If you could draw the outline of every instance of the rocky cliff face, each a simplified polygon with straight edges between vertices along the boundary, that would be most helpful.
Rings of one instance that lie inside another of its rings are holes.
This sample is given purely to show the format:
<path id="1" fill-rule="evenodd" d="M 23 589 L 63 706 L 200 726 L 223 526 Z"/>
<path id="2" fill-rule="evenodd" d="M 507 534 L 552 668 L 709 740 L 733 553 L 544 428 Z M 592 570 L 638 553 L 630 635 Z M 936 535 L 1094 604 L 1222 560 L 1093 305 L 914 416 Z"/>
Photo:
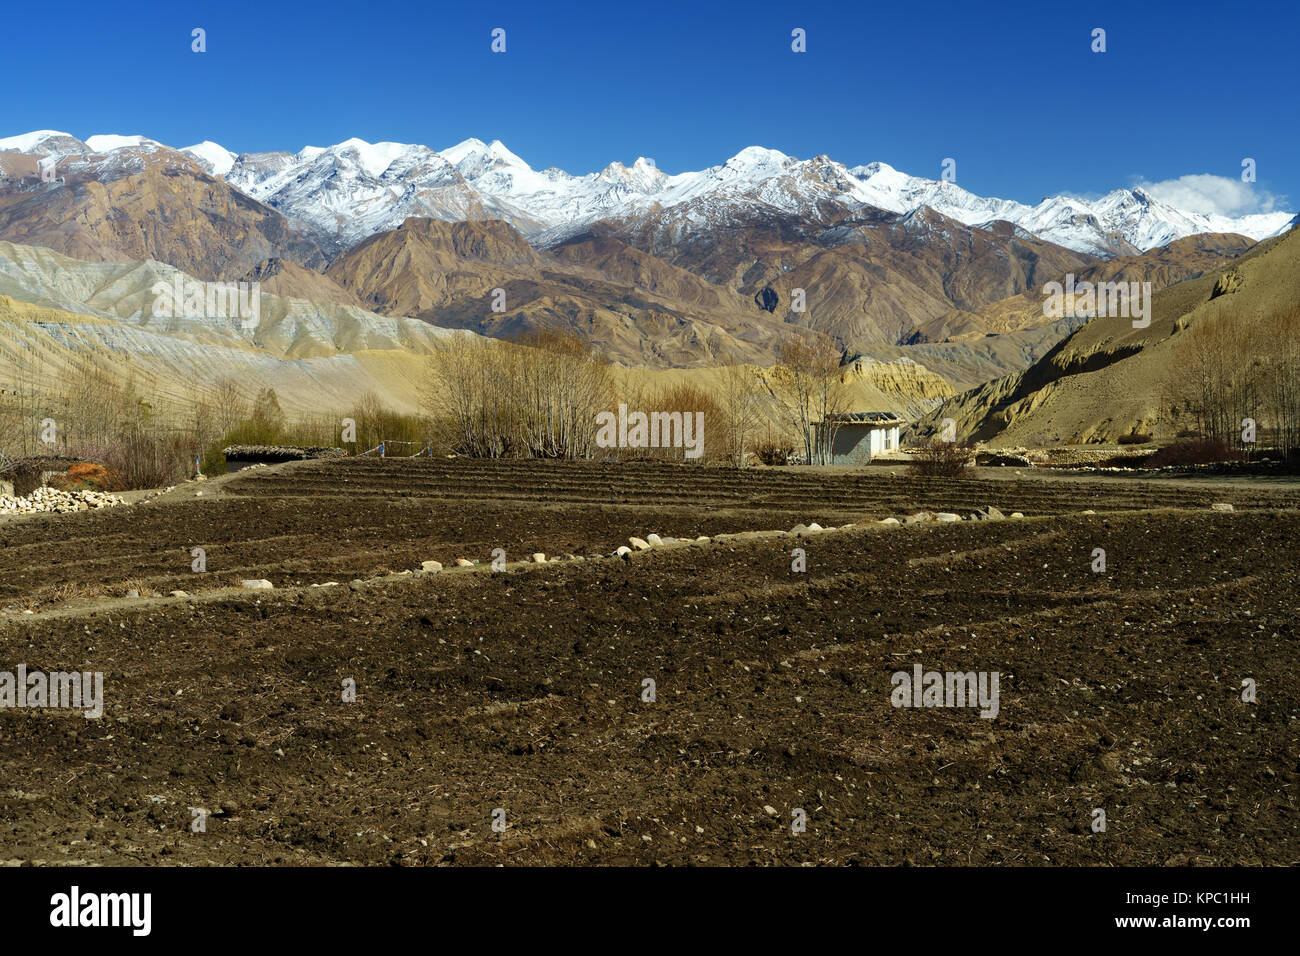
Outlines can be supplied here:
<path id="1" fill-rule="evenodd" d="M 869 388 L 856 398 L 857 411 L 892 411 L 899 414 L 906 420 L 915 420 L 928 414 L 945 399 L 955 394 L 953 388 L 940 376 L 914 361 L 903 359 L 887 362 L 866 358 L 859 358 L 845 366 L 844 377 L 851 390 L 858 383 Z M 877 396 L 875 403 L 866 408 L 868 400 Z"/>

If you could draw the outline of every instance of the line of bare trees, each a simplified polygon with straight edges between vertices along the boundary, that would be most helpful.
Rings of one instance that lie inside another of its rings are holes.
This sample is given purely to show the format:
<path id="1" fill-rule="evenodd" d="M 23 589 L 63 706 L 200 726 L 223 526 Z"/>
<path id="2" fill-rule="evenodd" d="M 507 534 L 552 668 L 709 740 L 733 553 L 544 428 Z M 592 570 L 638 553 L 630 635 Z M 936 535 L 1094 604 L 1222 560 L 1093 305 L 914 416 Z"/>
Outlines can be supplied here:
<path id="1" fill-rule="evenodd" d="M 285 438 L 314 437 L 322 444 L 338 443 L 338 416 L 322 416 L 319 421 L 288 423 L 272 387 L 250 390 L 227 378 L 207 387 L 197 385 L 180 395 L 145 375 L 123 374 L 110 367 L 87 360 L 74 363 L 56 375 L 33 376 L 22 363 L 13 363 L 0 390 L 0 457 L 12 459 L 54 456 L 79 459 L 103 465 L 111 490 L 159 487 L 191 476 L 198 460 L 206 472 L 221 467 L 220 449 L 227 443 L 288 443 Z"/>
<path id="2" fill-rule="evenodd" d="M 510 342 L 454 334 L 447 336 L 431 355 L 422 417 L 391 411 L 375 393 L 362 394 L 343 415 L 322 414 L 310 420 L 288 421 L 272 388 L 249 390 L 229 378 L 160 400 L 160 385 L 90 363 L 72 369 L 55 384 L 16 374 L 0 392 L 0 454 L 16 457 L 57 454 L 99 462 L 119 475 L 123 487 L 145 487 L 174 482 L 191 473 L 197 458 L 206 472 L 221 467 L 220 449 L 227 444 L 341 444 L 354 453 L 394 440 L 475 457 L 576 458 L 648 456 L 695 459 L 682 447 L 601 449 L 596 443 L 598 415 L 622 404 L 645 411 L 703 415 L 703 460 L 741 467 L 752 458 L 761 433 L 802 442 L 805 462 L 828 462 L 834 426 L 822 424 L 840 408 L 843 392 L 838 353 L 819 343 L 795 338 L 780 346 L 777 364 L 764 370 L 729 359 L 698 382 L 672 381 L 654 388 L 635 385 L 638 376 L 617 374 L 597 351 L 574 333 L 548 327 Z M 339 434 L 344 415 L 352 420 L 354 435 Z M 41 429 L 44 421 L 53 422 L 52 433 Z"/>
<path id="3" fill-rule="evenodd" d="M 714 374 L 712 388 L 680 381 L 653 389 L 624 384 L 599 353 L 575 333 L 548 327 L 513 341 L 483 341 L 467 336 L 451 336 L 434 348 L 424 403 L 438 446 L 455 453 L 481 457 L 588 458 L 650 456 L 665 458 L 685 458 L 684 448 L 601 448 L 596 444 L 597 416 L 623 403 L 633 409 L 704 415 L 703 460 L 743 466 L 761 426 L 772 414 L 767 384 L 759 371 L 728 358 Z"/>
<path id="4" fill-rule="evenodd" d="M 587 458 L 595 451 L 593 424 L 597 413 L 610 405 L 614 392 L 611 372 L 604 360 L 578 336 L 558 330 L 544 330 L 529 334 L 517 342 L 484 341 L 465 336 L 450 336 L 434 348 L 430 363 L 430 379 L 424 398 L 438 442 L 456 453 L 479 457 Z"/>
<path id="5" fill-rule="evenodd" d="M 1267 439 L 1286 457 L 1300 449 L 1300 306 L 1291 306 L 1271 313 L 1203 319 L 1187 329 L 1187 359 L 1166 388 L 1173 398 L 1174 412 L 1188 414 L 1199 437 L 1220 439 L 1230 447 L 1249 451 Z M 1259 433 L 1253 446 L 1242 423 L 1248 419 L 1257 422 Z"/>

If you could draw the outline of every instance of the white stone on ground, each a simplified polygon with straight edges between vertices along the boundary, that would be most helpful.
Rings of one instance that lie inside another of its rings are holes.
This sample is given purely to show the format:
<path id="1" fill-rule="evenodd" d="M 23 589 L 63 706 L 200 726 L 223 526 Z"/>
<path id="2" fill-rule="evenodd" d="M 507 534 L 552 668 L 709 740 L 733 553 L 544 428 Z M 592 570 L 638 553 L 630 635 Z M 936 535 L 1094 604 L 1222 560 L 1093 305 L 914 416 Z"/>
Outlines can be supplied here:
<path id="1" fill-rule="evenodd" d="M 40 487 L 24 498 L 10 494 L 0 494 L 0 515 L 46 513 L 65 513 L 103 508 L 125 503 L 119 496 L 110 493 L 88 490 L 68 492 L 48 487 Z"/>

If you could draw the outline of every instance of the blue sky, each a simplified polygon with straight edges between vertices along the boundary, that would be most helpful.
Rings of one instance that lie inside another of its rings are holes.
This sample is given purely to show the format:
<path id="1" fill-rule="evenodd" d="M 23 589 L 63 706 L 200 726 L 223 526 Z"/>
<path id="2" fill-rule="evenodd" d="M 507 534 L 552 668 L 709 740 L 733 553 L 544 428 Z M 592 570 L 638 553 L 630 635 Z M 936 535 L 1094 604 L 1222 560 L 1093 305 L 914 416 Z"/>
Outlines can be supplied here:
<path id="1" fill-rule="evenodd" d="M 352 137 L 449 146 L 465 138 L 500 139 L 535 168 L 558 166 L 578 174 L 646 154 L 668 173 L 718 164 L 747 145 L 764 145 L 802 158 L 824 153 L 851 165 L 881 160 L 910 173 L 938 178 L 943 158 L 956 158 L 957 183 L 975 192 L 1032 202 L 1058 191 L 1093 196 L 1119 186 L 1207 175 L 1224 179 L 1184 182 L 1229 213 L 1300 204 L 1300 134 L 1296 51 L 1300 4 L 1268 0 L 1241 5 L 1199 2 L 901 2 L 659 3 L 314 1 L 112 3 L 64 0 L 44 13 L 25 17 L 18 41 L 4 44 L 12 93 L 0 108 L 0 136 L 52 127 L 83 137 L 98 133 L 140 133 L 178 147 L 209 138 L 237 152 L 331 144 Z M 1241 187 L 1241 162 L 1256 159 L 1258 182 Z M 207 30 L 207 53 L 190 52 L 193 27 Z M 491 53 L 491 30 L 506 29 L 506 53 Z M 791 52 L 791 30 L 807 32 L 807 53 Z M 1095 27 L 1106 29 L 1107 52 L 1089 50 Z"/>

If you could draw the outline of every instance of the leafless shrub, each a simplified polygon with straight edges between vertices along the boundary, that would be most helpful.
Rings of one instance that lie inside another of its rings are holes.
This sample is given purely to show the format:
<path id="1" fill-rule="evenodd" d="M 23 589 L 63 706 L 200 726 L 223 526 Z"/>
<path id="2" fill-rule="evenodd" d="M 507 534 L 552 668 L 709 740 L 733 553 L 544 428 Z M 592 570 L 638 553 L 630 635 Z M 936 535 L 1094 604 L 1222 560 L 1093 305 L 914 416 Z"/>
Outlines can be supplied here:
<path id="1" fill-rule="evenodd" d="M 931 440 L 913 453 L 913 459 L 909 469 L 910 474 L 921 477 L 958 477 L 965 473 L 973 462 L 975 451 L 971 445 L 963 443 Z"/>
<path id="2" fill-rule="evenodd" d="M 1226 441 L 1220 438 L 1207 438 L 1177 442 L 1159 449 L 1146 459 L 1145 466 L 1154 468 L 1204 464 L 1243 460 L 1245 456 Z"/>
<path id="3" fill-rule="evenodd" d="M 788 444 L 782 444 L 770 441 L 765 441 L 755 446 L 753 452 L 762 464 L 772 466 L 786 465 L 794 449 Z"/>

